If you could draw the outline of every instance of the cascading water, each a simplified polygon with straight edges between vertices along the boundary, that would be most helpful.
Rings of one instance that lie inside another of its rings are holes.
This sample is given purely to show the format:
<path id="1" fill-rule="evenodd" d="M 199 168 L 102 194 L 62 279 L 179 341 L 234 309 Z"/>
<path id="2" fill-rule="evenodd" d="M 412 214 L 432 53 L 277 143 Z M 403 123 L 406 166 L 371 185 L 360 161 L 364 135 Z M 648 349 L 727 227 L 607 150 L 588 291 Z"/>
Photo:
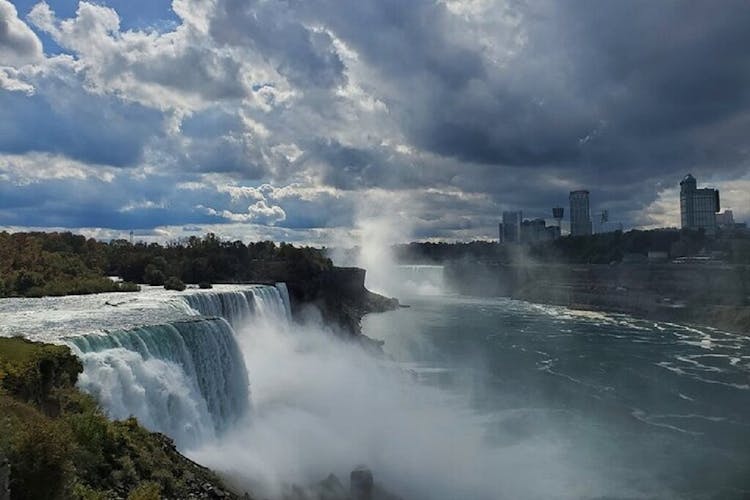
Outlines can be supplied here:
<path id="1" fill-rule="evenodd" d="M 244 291 L 222 292 L 207 292 L 189 295 L 179 298 L 198 314 L 211 317 L 212 316 L 224 318 L 233 326 L 239 324 L 248 318 L 253 313 L 253 293 L 249 290 Z"/>
<path id="2" fill-rule="evenodd" d="M 224 431 L 245 414 L 250 406 L 248 373 L 233 327 L 243 324 L 253 325 L 254 320 L 285 323 L 290 316 L 288 294 L 284 284 L 273 286 L 252 286 L 237 290 L 201 292 L 171 297 L 167 303 L 184 309 L 185 313 L 195 317 L 168 323 L 136 327 L 131 329 L 66 338 L 66 342 L 83 361 L 84 371 L 79 380 L 79 386 L 94 396 L 113 418 L 137 417 L 147 428 L 167 434 L 182 448 L 190 448 L 206 442 Z"/>
<path id="3" fill-rule="evenodd" d="M 288 291 L 285 283 L 278 283 L 274 286 L 253 286 L 244 290 L 215 292 L 205 292 L 178 297 L 197 314 L 204 316 L 213 316 L 225 318 L 234 328 L 246 321 L 256 312 L 259 318 L 277 319 L 282 321 L 291 319 L 291 307 Z"/>
<path id="4" fill-rule="evenodd" d="M 445 294 L 446 290 L 444 279 L 444 267 L 441 265 L 396 265 L 395 269 L 400 279 L 398 283 L 399 288 L 398 291 L 399 295 L 408 296 L 437 295 Z"/>

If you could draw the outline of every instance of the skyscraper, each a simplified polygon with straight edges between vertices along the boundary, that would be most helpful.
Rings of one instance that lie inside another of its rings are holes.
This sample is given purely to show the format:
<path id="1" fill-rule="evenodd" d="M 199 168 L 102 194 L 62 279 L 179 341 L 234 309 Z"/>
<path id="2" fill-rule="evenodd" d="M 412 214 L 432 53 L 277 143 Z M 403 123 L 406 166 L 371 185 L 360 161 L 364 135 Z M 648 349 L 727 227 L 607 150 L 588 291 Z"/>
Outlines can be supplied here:
<path id="1" fill-rule="evenodd" d="M 503 222 L 502 223 L 502 242 L 507 243 L 520 243 L 521 238 L 521 234 L 522 212 L 518 211 L 505 211 L 502 215 Z"/>
<path id="2" fill-rule="evenodd" d="M 719 191 L 711 188 L 704 188 L 698 189 L 696 180 L 691 174 L 687 174 L 680 183 L 680 195 L 681 227 L 684 229 L 694 229 L 692 230 L 704 229 L 707 234 L 715 234 L 717 225 L 716 218 L 716 214 L 720 209 Z"/>
<path id="3" fill-rule="evenodd" d="M 592 223 L 590 215 L 589 195 L 589 191 L 585 190 L 570 191 L 569 201 L 570 199 L 570 213 L 571 221 L 570 234 L 574 236 L 592 235 Z"/>

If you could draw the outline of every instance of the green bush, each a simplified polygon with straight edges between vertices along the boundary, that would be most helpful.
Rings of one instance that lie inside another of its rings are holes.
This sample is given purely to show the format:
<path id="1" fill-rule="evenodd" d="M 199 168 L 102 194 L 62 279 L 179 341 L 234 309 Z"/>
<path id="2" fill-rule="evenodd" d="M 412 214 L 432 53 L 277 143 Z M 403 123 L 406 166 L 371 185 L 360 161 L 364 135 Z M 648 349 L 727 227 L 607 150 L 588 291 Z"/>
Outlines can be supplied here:
<path id="1" fill-rule="evenodd" d="M 162 286 L 171 275 L 186 283 L 207 283 L 265 281 L 305 280 L 314 281 L 317 274 L 332 268 L 332 263 L 321 250 L 282 243 L 278 245 L 268 240 L 246 244 L 241 241 L 223 241 L 213 234 L 170 242 L 166 245 L 138 243 L 132 244 L 126 240 L 116 240 L 106 243 L 67 233 L 14 233 L 0 232 L 0 296 L 30 296 L 81 294 L 138 290 L 135 284 L 117 284 L 106 276 L 118 276 L 127 282 Z"/>
<path id="2" fill-rule="evenodd" d="M 137 486 L 128 496 L 128 500 L 161 500 L 161 489 L 158 483 L 148 481 L 144 481 Z"/>
<path id="3" fill-rule="evenodd" d="M 61 404 L 55 389 L 72 387 L 82 369 L 82 364 L 70 351 L 68 347 L 34 343 L 20 338 L 0 338 L 0 388 L 18 399 L 38 405 L 50 413 L 58 412 Z"/>
<path id="4" fill-rule="evenodd" d="M 68 457 L 70 450 L 70 439 L 64 427 L 53 422 L 40 419 L 26 422 L 21 426 L 17 427 L 12 440 L 9 456 L 11 464 L 11 489 L 14 499 L 23 500 L 38 500 L 64 498 L 69 486 L 68 484 L 71 467 Z"/>
<path id="5" fill-rule="evenodd" d="M 186 285 L 177 277 L 169 277 L 164 284 L 164 288 L 168 290 L 184 291 L 186 289 Z"/>
<path id="6" fill-rule="evenodd" d="M 144 281 L 148 284 L 154 286 L 159 286 L 165 284 L 165 280 L 166 278 L 163 272 L 154 265 L 150 264 L 146 266 L 143 277 Z"/>

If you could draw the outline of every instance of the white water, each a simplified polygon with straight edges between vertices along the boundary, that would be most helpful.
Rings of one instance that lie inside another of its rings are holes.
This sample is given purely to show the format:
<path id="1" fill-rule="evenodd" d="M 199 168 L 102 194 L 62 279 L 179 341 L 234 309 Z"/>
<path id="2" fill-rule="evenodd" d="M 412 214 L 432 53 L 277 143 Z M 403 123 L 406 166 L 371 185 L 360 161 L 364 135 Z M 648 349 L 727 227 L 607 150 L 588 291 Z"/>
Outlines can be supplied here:
<path id="1" fill-rule="evenodd" d="M 444 267 L 441 265 L 395 265 L 394 270 L 401 280 L 395 287 L 398 296 L 406 297 L 411 296 L 428 296 L 441 295 L 446 293 L 446 289 L 444 281 Z"/>
<path id="2" fill-rule="evenodd" d="M 80 388 L 94 396 L 111 417 L 119 419 L 135 416 L 148 428 L 171 436 L 182 449 L 189 449 L 211 441 L 246 415 L 250 405 L 248 372 L 232 326 L 252 324 L 252 317 L 268 317 L 285 321 L 288 314 L 288 296 L 285 285 L 274 286 L 223 286 L 211 291 L 166 292 L 161 289 L 149 288 L 140 293 L 36 299 L 13 299 L 0 302 L 1 333 L 20 334 L 30 338 L 68 344 L 83 362 L 84 371 L 79 380 Z M 110 330 L 120 324 L 127 328 Z"/>
<path id="3" fill-rule="evenodd" d="M 248 410 L 249 402 L 247 370 L 230 326 L 223 318 L 191 320 L 143 327 L 101 335 L 90 335 L 71 338 L 68 342 L 84 363 L 84 372 L 79 381 L 79 387 L 95 396 L 112 417 L 120 419 L 134 415 L 148 428 L 170 435 L 180 446 L 194 446 L 213 438 L 216 432 L 227 429 Z"/>
<path id="4" fill-rule="evenodd" d="M 406 499 L 462 499 L 485 500 L 500 498 L 580 498 L 608 492 L 605 482 L 562 454 L 562 447 L 549 434 L 500 448 L 488 438 L 486 417 L 471 411 L 468 398 L 419 383 L 413 374 L 385 358 L 375 357 L 352 344 L 339 341 L 319 323 L 292 324 L 270 316 L 262 316 L 237 329 L 238 340 L 251 374 L 253 409 L 247 417 L 217 439 L 187 453 L 191 458 L 232 478 L 234 483 L 264 498 L 282 498 L 289 493 L 289 484 L 307 485 L 334 473 L 345 481 L 356 464 L 366 463 L 375 473 L 376 481 Z"/>
<path id="5" fill-rule="evenodd" d="M 291 324 L 287 289 L 279 287 L 219 287 L 210 291 L 192 291 L 181 294 L 150 290 L 140 294 L 55 300 L 0 303 L 0 315 L 28 333 L 72 345 L 86 366 L 79 386 L 94 395 L 114 418 L 134 415 L 148 428 L 169 434 L 189 457 L 228 476 L 232 482 L 264 498 L 282 498 L 291 483 L 303 485 L 318 481 L 332 472 L 344 480 L 356 465 L 364 462 L 374 470 L 377 481 L 407 499 L 579 498 L 608 492 L 602 480 L 562 455 L 558 443 L 548 435 L 523 440 L 500 449 L 486 438 L 487 419 L 473 412 L 467 398 L 422 384 L 402 367 L 338 339 L 320 323 Z M 74 337 L 60 337 L 66 326 L 48 320 L 47 308 L 58 322 L 68 318 L 88 334 Z M 145 326 L 112 329 L 113 317 L 129 326 L 142 320 Z M 104 306 L 104 300 L 119 300 L 118 306 Z M 154 322 L 159 314 L 169 322 Z M 51 328 L 40 334 L 43 325 Z"/>

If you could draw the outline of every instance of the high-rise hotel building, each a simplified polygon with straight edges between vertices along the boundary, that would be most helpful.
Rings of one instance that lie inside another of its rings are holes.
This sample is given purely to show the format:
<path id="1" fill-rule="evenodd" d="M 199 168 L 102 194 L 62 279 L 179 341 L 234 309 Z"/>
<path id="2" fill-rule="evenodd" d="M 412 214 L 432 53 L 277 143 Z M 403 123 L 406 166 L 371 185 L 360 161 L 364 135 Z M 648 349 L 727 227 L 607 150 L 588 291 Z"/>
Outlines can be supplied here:
<path id="1" fill-rule="evenodd" d="M 696 179 L 689 173 L 680 183 L 680 195 L 681 227 L 684 229 L 705 230 L 706 234 L 715 234 L 717 226 L 716 214 L 720 209 L 719 191 L 711 188 L 704 188 L 698 189 Z"/>
<path id="2" fill-rule="evenodd" d="M 571 220 L 570 231 L 571 236 L 583 236 L 592 234 L 592 223 L 590 215 L 589 191 L 585 190 L 571 191 L 569 196 L 570 204 L 570 216 Z"/>

